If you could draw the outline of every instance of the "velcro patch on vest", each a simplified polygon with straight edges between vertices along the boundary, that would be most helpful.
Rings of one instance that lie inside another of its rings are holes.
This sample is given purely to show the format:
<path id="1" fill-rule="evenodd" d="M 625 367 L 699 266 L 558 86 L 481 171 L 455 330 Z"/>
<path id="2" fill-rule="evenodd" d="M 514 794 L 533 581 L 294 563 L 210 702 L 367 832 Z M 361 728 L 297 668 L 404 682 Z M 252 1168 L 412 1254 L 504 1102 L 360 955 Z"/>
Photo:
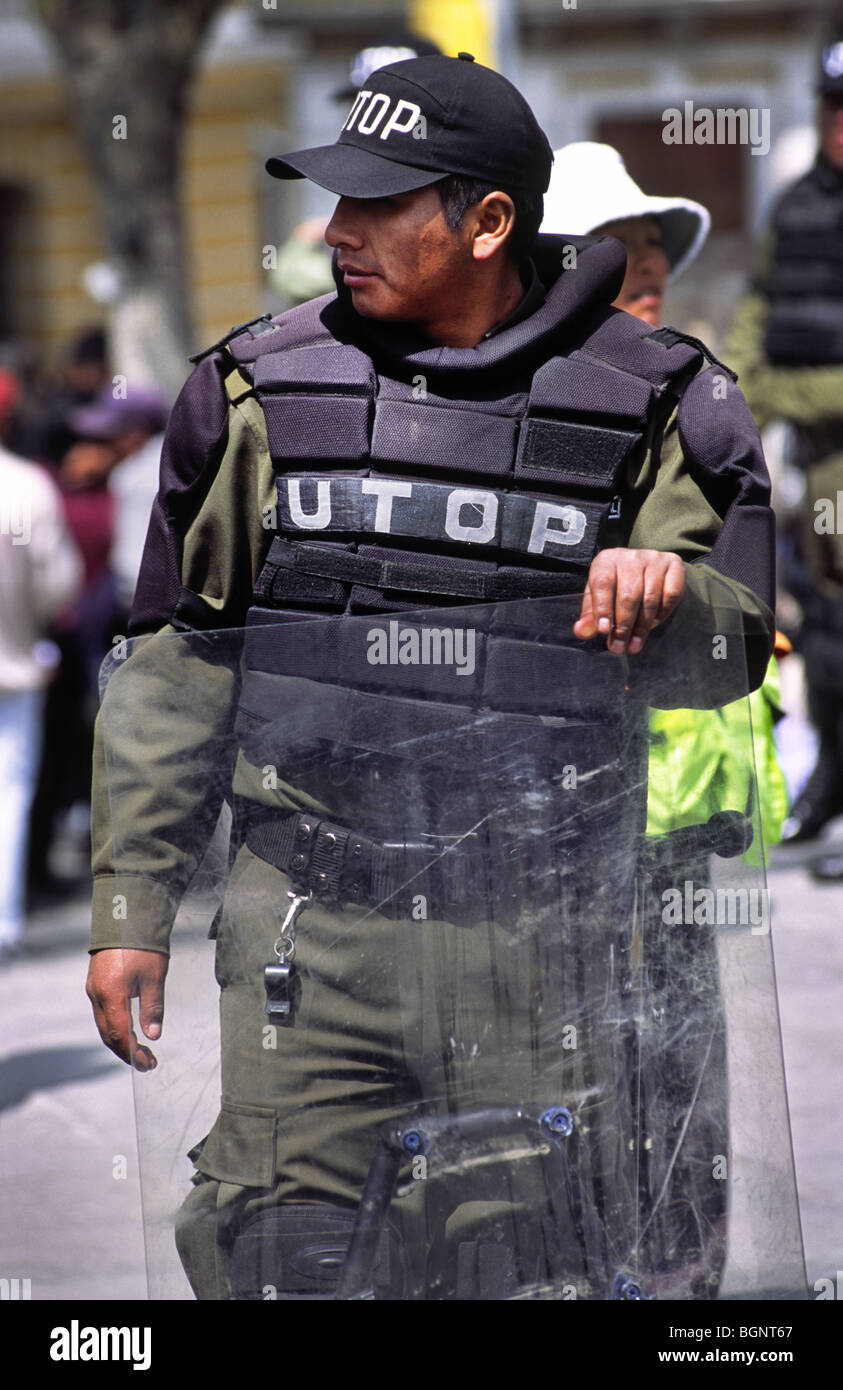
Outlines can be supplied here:
<path id="1" fill-rule="evenodd" d="M 351 535 L 377 534 L 488 548 L 528 556 L 553 558 L 577 565 L 589 565 L 596 548 L 599 528 L 609 505 L 585 501 L 571 503 L 477 487 L 457 487 L 421 480 L 333 475 L 329 477 L 288 476 L 278 479 L 279 529 L 283 532 L 331 532 Z"/>
<path id="2" fill-rule="evenodd" d="M 641 439 L 640 433 L 581 424 L 534 419 L 527 419 L 522 424 L 515 470 L 516 477 L 568 486 L 586 487 L 609 491 L 615 489 L 616 480 L 625 461 Z"/>

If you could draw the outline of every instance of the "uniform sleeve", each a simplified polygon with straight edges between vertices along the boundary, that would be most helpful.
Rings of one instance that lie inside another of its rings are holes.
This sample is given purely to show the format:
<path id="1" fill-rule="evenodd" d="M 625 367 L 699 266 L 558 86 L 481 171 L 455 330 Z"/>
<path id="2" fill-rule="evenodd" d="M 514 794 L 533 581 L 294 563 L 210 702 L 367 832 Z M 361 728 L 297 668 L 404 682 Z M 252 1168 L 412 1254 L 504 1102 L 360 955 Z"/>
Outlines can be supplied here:
<path id="1" fill-rule="evenodd" d="M 130 629 L 132 640 L 123 666 L 115 653 L 96 728 L 92 797 L 92 859 L 94 878 L 92 950 L 122 946 L 166 952 L 178 902 L 207 849 L 230 777 L 231 729 L 237 693 L 237 642 L 256 577 L 273 534 L 262 523 L 274 496 L 273 474 L 260 414 L 253 400 L 226 378 L 223 357 L 206 359 L 188 380 L 173 410 L 162 452 L 160 484 L 150 523 Z"/>
<path id="2" fill-rule="evenodd" d="M 689 384 L 664 433 L 656 471 L 630 532 L 629 547 L 674 551 L 685 561 L 686 591 L 674 615 L 648 640 L 654 658 L 664 642 L 679 654 L 695 633 L 713 636 L 724 630 L 736 608 L 741 614 L 749 689 L 756 689 L 763 680 L 774 640 L 774 517 L 769 505 L 770 485 L 758 432 L 742 393 L 717 365 L 700 372 Z M 733 698 L 746 693 L 745 674 L 736 668 Z M 725 668 L 716 673 L 721 684 L 728 677 Z"/>

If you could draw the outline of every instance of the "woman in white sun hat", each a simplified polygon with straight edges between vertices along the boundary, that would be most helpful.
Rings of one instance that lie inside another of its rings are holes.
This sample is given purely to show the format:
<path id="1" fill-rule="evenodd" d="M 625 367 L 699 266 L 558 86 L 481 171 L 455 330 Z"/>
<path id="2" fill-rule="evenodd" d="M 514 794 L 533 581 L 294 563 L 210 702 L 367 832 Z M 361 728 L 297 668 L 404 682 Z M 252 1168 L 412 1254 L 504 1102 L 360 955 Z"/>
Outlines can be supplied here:
<path id="1" fill-rule="evenodd" d="M 541 232 L 576 235 L 596 233 L 615 236 L 627 249 L 628 264 L 624 283 L 614 304 L 656 327 L 661 325 L 662 300 L 667 282 L 681 274 L 701 249 L 710 229 L 710 214 L 704 206 L 687 198 L 650 196 L 644 193 L 627 172 L 621 155 L 613 147 L 597 142 L 575 142 L 555 151 L 550 184 L 544 200 L 545 212 Z"/>
<path id="2" fill-rule="evenodd" d="M 594 142 L 576 142 L 555 152 L 550 184 L 545 196 L 542 232 L 576 236 L 597 233 L 617 237 L 627 250 L 627 271 L 615 305 L 655 327 L 661 327 L 663 298 L 667 282 L 681 274 L 700 250 L 710 229 L 710 215 L 704 206 L 687 198 L 647 196 L 627 173 L 621 154 L 611 146 Z M 719 711 L 677 710 L 652 712 L 647 833 L 663 834 L 681 825 L 705 821 L 718 802 L 714 793 L 728 785 L 736 805 L 751 811 L 752 791 L 734 771 L 734 747 L 743 747 L 749 734 L 746 700 Z M 773 725 L 780 712 L 775 656 L 770 663 L 764 685 L 749 697 L 764 844 L 778 843 L 788 805 L 783 773 L 777 761 Z M 789 649 L 781 635 L 777 633 L 777 655 Z"/>

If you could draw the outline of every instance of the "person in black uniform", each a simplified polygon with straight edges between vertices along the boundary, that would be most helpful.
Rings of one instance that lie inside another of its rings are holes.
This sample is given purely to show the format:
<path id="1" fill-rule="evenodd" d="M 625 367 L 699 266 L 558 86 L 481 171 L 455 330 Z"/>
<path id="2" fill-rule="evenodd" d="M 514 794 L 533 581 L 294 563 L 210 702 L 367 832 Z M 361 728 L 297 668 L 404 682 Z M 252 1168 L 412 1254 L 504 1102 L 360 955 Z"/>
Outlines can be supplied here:
<path id="1" fill-rule="evenodd" d="M 759 249 L 753 282 L 730 327 L 727 354 L 760 428 L 779 418 L 793 427 L 795 465 L 804 472 L 805 488 L 798 517 L 787 542 L 781 580 L 801 606 L 803 620 L 795 643 L 803 658 L 810 716 L 820 738 L 817 761 L 809 780 L 795 800 L 782 831 L 784 844 L 814 840 L 829 820 L 843 812 L 843 531 L 837 511 L 843 485 L 843 23 L 840 19 L 821 49 L 818 77 L 819 148 L 812 168 L 780 196 Z M 832 853 L 814 862 L 813 873 L 822 879 L 843 877 L 843 857 Z"/>

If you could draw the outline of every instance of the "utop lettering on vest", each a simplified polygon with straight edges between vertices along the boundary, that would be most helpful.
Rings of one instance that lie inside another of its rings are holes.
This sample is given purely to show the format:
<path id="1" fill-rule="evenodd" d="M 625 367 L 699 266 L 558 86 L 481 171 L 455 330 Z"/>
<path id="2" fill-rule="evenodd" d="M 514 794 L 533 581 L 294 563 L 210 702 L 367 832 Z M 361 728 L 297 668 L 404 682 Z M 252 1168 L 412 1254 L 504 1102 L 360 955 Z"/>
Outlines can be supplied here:
<path id="1" fill-rule="evenodd" d="M 580 508 L 543 499 L 476 488 L 452 488 L 442 485 L 384 478 L 305 479 L 292 477 L 282 480 L 286 487 L 286 506 L 282 505 L 282 522 L 303 530 L 364 530 L 384 534 L 411 535 L 477 545 L 496 545 L 534 555 L 544 555 L 549 547 L 569 549 L 580 545 L 587 533 L 588 515 Z M 263 513 L 265 529 L 277 527 L 275 508 L 269 506 Z M 415 507 L 417 491 L 424 503 L 423 514 Z"/>

